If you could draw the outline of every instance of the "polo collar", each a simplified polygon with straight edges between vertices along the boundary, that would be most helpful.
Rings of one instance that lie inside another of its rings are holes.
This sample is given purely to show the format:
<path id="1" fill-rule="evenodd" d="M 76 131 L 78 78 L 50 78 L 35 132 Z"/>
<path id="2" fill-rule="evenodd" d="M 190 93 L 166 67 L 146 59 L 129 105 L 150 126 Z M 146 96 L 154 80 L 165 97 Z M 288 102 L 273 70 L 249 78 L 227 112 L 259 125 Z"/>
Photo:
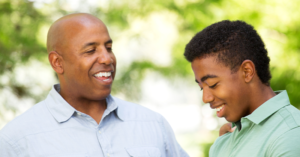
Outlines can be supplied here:
<path id="1" fill-rule="evenodd" d="M 52 88 L 47 97 L 45 101 L 50 112 L 55 119 L 60 123 L 67 121 L 72 117 L 75 112 L 79 112 L 68 103 L 63 98 L 59 93 L 60 89 L 60 85 L 59 84 L 55 84 Z M 118 104 L 115 100 L 110 94 L 106 99 L 107 103 L 107 108 L 104 113 L 103 118 L 111 112 L 113 112 L 117 110 L 118 108 Z M 120 112 L 115 112 L 120 119 L 123 120 Z"/>
<path id="2" fill-rule="evenodd" d="M 290 104 L 289 98 L 287 93 L 286 90 L 282 90 L 284 91 L 277 91 L 275 92 L 277 95 L 268 100 L 260 106 L 249 115 L 244 118 L 246 118 L 253 122 L 253 123 L 258 124 L 260 123 L 283 107 Z"/>

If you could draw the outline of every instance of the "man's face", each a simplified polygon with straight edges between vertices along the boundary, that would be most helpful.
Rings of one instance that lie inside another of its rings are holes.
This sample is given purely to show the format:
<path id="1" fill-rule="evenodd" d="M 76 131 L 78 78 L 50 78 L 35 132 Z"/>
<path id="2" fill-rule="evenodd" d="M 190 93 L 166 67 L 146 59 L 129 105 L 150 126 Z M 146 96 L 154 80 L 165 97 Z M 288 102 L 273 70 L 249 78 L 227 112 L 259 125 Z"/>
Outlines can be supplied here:
<path id="1" fill-rule="evenodd" d="M 112 41 L 104 24 L 98 21 L 88 21 L 83 24 L 81 24 L 70 26 L 69 30 L 65 34 L 65 39 L 67 40 L 63 45 L 60 51 L 62 51 L 63 65 L 64 72 L 63 77 L 64 82 L 61 82 L 62 86 L 62 90 L 72 94 L 72 96 L 92 100 L 103 100 L 110 94 L 111 90 L 111 86 L 115 75 L 116 69 L 116 59 L 112 51 Z"/>
<path id="2" fill-rule="evenodd" d="M 197 58 L 192 62 L 192 67 L 196 80 L 200 87 L 203 91 L 203 103 L 210 103 L 211 109 L 216 109 L 218 117 L 224 117 L 227 121 L 231 122 L 235 122 L 239 120 L 243 117 L 249 114 L 249 104 L 246 99 L 250 96 L 247 94 L 247 90 L 240 68 L 236 73 L 232 73 L 231 69 L 216 61 L 216 56 L 207 56 L 209 57 Z"/>

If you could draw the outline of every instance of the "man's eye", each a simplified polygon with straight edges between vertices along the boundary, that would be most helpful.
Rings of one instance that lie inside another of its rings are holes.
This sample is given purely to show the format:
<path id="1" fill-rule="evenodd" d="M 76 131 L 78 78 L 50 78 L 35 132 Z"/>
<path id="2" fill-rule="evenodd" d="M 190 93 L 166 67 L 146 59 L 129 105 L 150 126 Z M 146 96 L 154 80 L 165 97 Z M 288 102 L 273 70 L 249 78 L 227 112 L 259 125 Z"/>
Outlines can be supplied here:
<path id="1" fill-rule="evenodd" d="M 112 51 L 112 47 L 107 47 L 107 51 L 111 52 Z"/>
<path id="2" fill-rule="evenodd" d="M 86 52 L 87 53 L 93 53 L 97 50 L 96 49 L 92 49 Z"/>
<path id="3" fill-rule="evenodd" d="M 215 85 L 209 86 L 209 88 L 214 88 L 218 83 L 213 84 Z"/>
<path id="4" fill-rule="evenodd" d="M 204 90 L 202 89 L 204 88 L 200 88 L 200 91 Z"/>

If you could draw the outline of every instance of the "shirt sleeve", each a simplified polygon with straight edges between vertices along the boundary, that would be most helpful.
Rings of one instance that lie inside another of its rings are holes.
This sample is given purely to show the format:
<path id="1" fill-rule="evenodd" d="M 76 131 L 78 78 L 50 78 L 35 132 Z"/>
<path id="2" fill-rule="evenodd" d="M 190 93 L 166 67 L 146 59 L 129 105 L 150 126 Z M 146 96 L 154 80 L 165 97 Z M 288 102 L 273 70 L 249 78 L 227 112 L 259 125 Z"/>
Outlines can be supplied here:
<path id="1" fill-rule="evenodd" d="M 8 143 L 3 136 L 0 135 L 0 157 L 16 157 L 18 156 L 16 152 L 11 145 L 11 144 Z"/>
<path id="2" fill-rule="evenodd" d="M 176 139 L 173 131 L 171 127 L 164 117 L 162 117 L 163 132 L 164 134 L 166 145 L 167 153 L 167 157 L 189 157 L 189 156 L 181 147 L 178 143 Z"/>
<path id="3" fill-rule="evenodd" d="M 267 153 L 271 154 L 267 156 L 274 157 L 299 157 L 300 151 L 300 128 L 298 127 L 299 128 L 295 128 L 281 135 L 278 139 L 274 141 L 273 145 L 270 147 L 270 151 Z"/>

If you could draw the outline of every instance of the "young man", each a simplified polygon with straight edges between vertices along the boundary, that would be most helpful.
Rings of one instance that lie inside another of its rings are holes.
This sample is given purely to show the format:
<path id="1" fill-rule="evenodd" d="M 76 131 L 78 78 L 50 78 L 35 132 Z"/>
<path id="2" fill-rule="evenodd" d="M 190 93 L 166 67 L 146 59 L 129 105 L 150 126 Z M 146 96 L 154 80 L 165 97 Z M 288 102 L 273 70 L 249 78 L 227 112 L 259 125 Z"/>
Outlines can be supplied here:
<path id="1" fill-rule="evenodd" d="M 168 122 L 159 114 L 138 105 L 115 98 L 110 95 L 112 83 L 116 72 L 116 59 L 112 51 L 112 41 L 106 27 L 102 21 L 92 15 L 86 14 L 72 14 L 63 17 L 56 21 L 51 27 L 48 33 L 47 45 L 49 62 L 57 74 L 59 79 L 60 84 L 54 85 L 47 98 L 43 101 L 37 104 L 29 110 L 6 125 L 0 132 L 0 157 L 123 157 L 138 156 L 161 157 L 187 157 L 186 152 L 180 147 Z"/>
<path id="2" fill-rule="evenodd" d="M 300 157 L 300 111 L 291 105 L 286 91 L 274 92 L 271 88 L 269 82 L 271 78 L 269 67 L 269 58 L 263 42 L 253 27 L 241 21 L 235 21 L 231 22 L 226 20 L 211 25 L 195 35 L 187 45 L 184 54 L 187 60 L 191 62 L 196 81 L 203 92 L 203 101 L 210 104 L 211 108 L 215 109 L 218 117 L 223 117 L 228 121 L 233 123 L 238 128 L 232 133 L 228 133 L 218 138 L 210 149 L 210 156 L 215 157 Z"/>

